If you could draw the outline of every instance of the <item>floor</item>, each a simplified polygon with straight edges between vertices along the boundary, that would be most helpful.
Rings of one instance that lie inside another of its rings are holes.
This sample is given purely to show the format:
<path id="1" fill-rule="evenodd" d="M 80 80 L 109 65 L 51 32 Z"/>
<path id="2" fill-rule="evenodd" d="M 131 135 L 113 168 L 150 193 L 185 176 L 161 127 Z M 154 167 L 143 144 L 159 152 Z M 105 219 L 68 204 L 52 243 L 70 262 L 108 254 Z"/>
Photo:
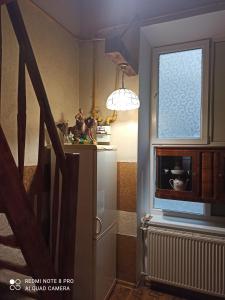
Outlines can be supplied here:
<path id="1" fill-rule="evenodd" d="M 141 287 L 137 289 L 128 288 L 118 284 L 115 288 L 109 300 L 185 300 L 185 299 L 170 295 L 159 292 L 154 291 L 147 287 Z"/>

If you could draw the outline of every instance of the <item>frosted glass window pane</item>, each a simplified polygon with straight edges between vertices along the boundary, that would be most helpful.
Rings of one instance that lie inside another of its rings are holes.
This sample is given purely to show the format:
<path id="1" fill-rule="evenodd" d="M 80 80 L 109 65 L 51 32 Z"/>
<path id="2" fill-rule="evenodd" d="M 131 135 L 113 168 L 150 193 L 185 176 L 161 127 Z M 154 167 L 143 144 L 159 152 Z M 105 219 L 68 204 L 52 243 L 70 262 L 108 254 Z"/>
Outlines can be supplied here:
<path id="1" fill-rule="evenodd" d="M 190 50 L 164 54 L 159 55 L 159 79 L 158 102 L 158 137 L 166 139 L 171 138 L 185 139 L 186 138 L 200 138 L 201 130 L 201 103 L 202 81 L 202 49 L 197 49 L 193 50 Z"/>

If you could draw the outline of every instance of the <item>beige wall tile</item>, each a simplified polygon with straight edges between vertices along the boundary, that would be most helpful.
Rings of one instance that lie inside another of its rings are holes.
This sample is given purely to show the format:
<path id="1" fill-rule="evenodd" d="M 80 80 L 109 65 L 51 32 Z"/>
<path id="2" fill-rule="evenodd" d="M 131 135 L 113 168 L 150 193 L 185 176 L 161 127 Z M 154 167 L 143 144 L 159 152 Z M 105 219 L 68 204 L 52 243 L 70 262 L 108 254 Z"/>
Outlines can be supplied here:
<path id="1" fill-rule="evenodd" d="M 134 212 L 136 211 L 136 201 L 137 193 L 136 189 L 137 183 L 137 163 L 133 162 L 118 162 L 118 179 L 117 184 L 118 182 L 117 191 L 117 208 L 120 210 Z"/>

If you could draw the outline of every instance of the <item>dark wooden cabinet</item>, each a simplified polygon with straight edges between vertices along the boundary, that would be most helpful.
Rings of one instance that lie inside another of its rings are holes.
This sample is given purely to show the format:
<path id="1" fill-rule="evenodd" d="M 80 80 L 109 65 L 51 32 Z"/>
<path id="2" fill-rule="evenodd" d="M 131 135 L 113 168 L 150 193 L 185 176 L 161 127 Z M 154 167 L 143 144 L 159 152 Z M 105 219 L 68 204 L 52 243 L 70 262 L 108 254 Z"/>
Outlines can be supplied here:
<path id="1" fill-rule="evenodd" d="M 204 202 L 210 203 L 225 202 L 225 148 L 219 147 L 221 148 L 201 148 L 187 147 L 183 148 L 165 147 L 156 147 L 156 187 L 155 196 L 159 198 L 182 200 Z"/>
<path id="2" fill-rule="evenodd" d="M 214 160 L 213 179 L 213 183 L 214 201 L 217 202 L 224 202 L 225 204 L 225 150 L 221 151 L 215 151 L 214 154 Z"/>

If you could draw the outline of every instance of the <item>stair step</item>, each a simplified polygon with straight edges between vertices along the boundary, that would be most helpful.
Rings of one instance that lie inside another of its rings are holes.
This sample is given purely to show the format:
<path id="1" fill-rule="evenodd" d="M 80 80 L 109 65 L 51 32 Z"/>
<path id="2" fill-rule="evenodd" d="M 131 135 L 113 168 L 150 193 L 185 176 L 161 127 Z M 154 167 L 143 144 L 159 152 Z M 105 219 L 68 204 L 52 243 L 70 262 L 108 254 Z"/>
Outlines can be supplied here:
<path id="1" fill-rule="evenodd" d="M 1 204 L 0 205 L 0 213 L 5 213 L 5 211 Z"/>
<path id="2" fill-rule="evenodd" d="M 10 247 L 15 248 L 19 248 L 18 244 L 17 243 L 16 239 L 14 235 L 10 235 L 6 236 L 0 236 L 0 244 Z"/>
<path id="3" fill-rule="evenodd" d="M 6 216 L 4 213 L 0 213 L 0 230 L 1 236 L 6 236 L 13 235 L 13 232 L 10 226 Z"/>
<path id="4" fill-rule="evenodd" d="M 14 248 L 1 244 L 0 245 L 0 260 L 14 263 L 19 265 L 24 266 L 26 265 L 26 262 L 20 249 Z"/>
<path id="5" fill-rule="evenodd" d="M 23 266 L 9 262 L 1 260 L 0 261 L 0 269 L 5 269 L 10 270 L 17 273 L 29 276 L 31 273 L 28 267 L 27 266 Z"/>

